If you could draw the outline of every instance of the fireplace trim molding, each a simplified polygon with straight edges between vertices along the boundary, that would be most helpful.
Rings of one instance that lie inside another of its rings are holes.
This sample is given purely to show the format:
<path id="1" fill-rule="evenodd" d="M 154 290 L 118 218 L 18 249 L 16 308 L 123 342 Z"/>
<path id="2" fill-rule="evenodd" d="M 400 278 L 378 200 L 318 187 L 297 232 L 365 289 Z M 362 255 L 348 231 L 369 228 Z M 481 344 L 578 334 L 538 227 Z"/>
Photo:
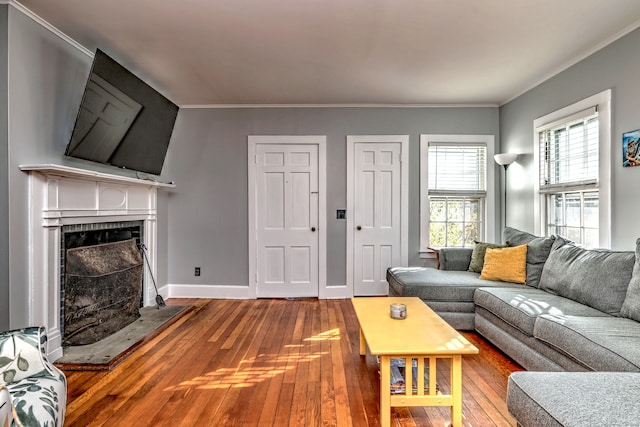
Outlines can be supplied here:
<path id="1" fill-rule="evenodd" d="M 149 267 L 156 278 L 157 218 L 157 189 L 162 188 L 175 188 L 174 184 L 121 176 L 52 164 L 20 165 L 20 169 L 29 174 L 29 251 L 28 320 L 31 325 L 43 325 L 48 329 L 48 356 L 52 361 L 60 358 L 63 354 L 60 321 L 60 256 L 59 251 L 63 225 L 142 220 L 144 230 L 144 242 L 149 252 Z M 155 305 L 155 292 L 148 268 L 144 268 L 143 281 L 143 306 Z"/>

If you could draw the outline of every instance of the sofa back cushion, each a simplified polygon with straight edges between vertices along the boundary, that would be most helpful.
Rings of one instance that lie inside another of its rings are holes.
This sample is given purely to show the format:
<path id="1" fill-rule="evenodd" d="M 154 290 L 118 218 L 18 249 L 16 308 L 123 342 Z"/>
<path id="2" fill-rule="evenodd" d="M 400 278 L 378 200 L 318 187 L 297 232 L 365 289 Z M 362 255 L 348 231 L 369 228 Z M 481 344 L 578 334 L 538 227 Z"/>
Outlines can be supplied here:
<path id="1" fill-rule="evenodd" d="M 518 246 L 529 243 L 532 240 L 538 237 L 530 233 L 506 226 L 503 230 L 502 235 L 503 241 L 509 246 Z"/>
<path id="2" fill-rule="evenodd" d="M 503 239 L 508 246 L 519 246 L 525 244 L 528 246 L 527 252 L 526 269 L 526 285 L 536 288 L 539 287 L 540 278 L 542 273 L 542 270 L 551 250 L 553 244 L 555 240 L 555 236 L 545 237 L 539 237 L 529 233 L 510 227 L 505 227 L 503 231 Z"/>
<path id="3" fill-rule="evenodd" d="M 635 252 L 627 251 L 621 252 L 602 249 L 588 249 L 577 246 L 560 237 L 557 237 L 542 271 L 539 288 L 551 293 L 565 297 L 612 315 L 618 316 L 626 296 L 635 262 Z"/>
<path id="4" fill-rule="evenodd" d="M 636 258 L 631 279 L 629 285 L 626 296 L 621 309 L 620 315 L 640 322 L 640 239 L 637 239 L 636 244 L 635 256 Z"/>

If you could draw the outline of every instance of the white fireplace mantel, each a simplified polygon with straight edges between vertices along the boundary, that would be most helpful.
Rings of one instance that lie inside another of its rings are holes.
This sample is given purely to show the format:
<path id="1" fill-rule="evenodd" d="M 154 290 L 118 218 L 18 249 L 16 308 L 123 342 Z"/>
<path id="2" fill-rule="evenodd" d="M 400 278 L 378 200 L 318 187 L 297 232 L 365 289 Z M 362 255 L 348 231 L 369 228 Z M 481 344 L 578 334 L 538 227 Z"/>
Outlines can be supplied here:
<path id="1" fill-rule="evenodd" d="M 144 268 L 143 287 L 143 301 L 145 306 L 155 305 L 155 292 L 149 270 L 156 276 L 157 216 L 157 188 L 174 188 L 174 184 L 121 176 L 52 164 L 20 165 L 21 170 L 29 174 L 30 217 L 29 222 L 29 246 L 31 256 L 29 262 L 29 324 L 46 326 L 48 333 L 48 356 L 52 361 L 61 357 L 63 352 L 60 319 L 60 254 L 62 227 L 67 225 L 127 221 L 144 221 L 144 242 L 149 252 L 149 269 Z"/>
<path id="2" fill-rule="evenodd" d="M 176 187 L 174 183 L 165 183 L 157 181 L 122 176 L 65 166 L 53 164 L 29 164 L 20 166 L 21 170 L 27 172 L 38 172 L 46 175 L 70 178 L 76 178 L 92 180 L 96 181 L 140 185 L 172 188 Z"/>

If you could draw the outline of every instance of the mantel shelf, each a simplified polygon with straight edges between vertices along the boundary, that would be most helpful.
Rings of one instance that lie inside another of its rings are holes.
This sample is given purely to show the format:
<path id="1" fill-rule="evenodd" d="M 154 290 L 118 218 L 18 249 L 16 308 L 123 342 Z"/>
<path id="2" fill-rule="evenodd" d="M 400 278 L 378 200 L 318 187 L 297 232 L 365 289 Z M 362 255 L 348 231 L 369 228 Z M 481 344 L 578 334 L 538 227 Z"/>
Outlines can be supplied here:
<path id="1" fill-rule="evenodd" d="M 171 188 L 175 188 L 175 183 L 165 183 L 156 181 L 122 176 L 82 169 L 72 167 L 53 164 L 28 164 L 18 166 L 22 171 L 29 172 L 38 172 L 46 175 L 73 178 L 95 180 L 103 182 L 107 182 L 134 185 L 141 185 L 150 187 Z"/>

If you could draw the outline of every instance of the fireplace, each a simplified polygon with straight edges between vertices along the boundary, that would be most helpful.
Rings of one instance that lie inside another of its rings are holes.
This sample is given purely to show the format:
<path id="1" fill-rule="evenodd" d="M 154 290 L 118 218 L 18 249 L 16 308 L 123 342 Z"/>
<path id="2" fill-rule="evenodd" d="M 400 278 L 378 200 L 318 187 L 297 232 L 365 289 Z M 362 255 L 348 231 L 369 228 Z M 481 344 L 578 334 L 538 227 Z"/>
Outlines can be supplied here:
<path id="1" fill-rule="evenodd" d="M 61 266 L 61 333 L 64 346 L 92 344 L 116 332 L 134 321 L 140 316 L 139 309 L 143 304 L 142 295 L 142 278 L 144 265 L 139 246 L 142 240 L 142 221 L 127 222 L 83 224 L 63 226 L 60 252 Z"/>
<path id="2" fill-rule="evenodd" d="M 29 173 L 29 193 L 30 201 L 29 235 L 28 324 L 46 326 L 48 334 L 48 356 L 52 361 L 60 358 L 63 352 L 64 310 L 62 303 L 64 292 L 65 255 L 62 255 L 67 233 L 77 232 L 86 234 L 89 228 L 112 230 L 107 234 L 117 234 L 123 232 L 113 230 L 114 224 L 121 228 L 127 228 L 134 222 L 139 229 L 133 237 L 148 248 L 147 266 L 142 269 L 142 282 L 141 301 L 136 305 L 155 306 L 155 293 L 151 274 L 157 277 L 157 189 L 162 188 L 174 188 L 174 184 L 167 184 L 154 181 L 120 176 L 57 165 L 20 165 L 21 170 Z"/>

